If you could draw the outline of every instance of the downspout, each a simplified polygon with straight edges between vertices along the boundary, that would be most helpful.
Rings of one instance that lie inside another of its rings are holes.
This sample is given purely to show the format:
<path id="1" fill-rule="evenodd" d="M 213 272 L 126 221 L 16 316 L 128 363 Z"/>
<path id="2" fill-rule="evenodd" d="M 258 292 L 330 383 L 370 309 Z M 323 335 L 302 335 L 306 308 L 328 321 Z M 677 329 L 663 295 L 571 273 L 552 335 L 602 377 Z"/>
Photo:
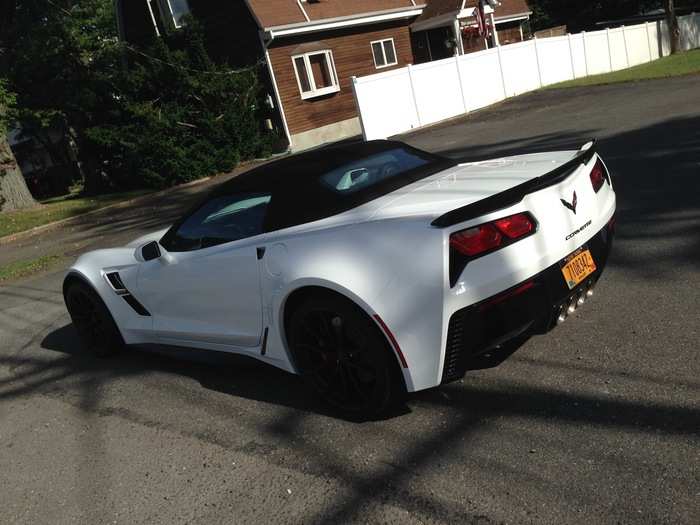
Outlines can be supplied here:
<path id="1" fill-rule="evenodd" d="M 276 102 L 282 119 L 283 126 L 288 143 L 287 151 L 291 150 L 292 146 L 292 139 L 279 92 L 279 90 L 271 61 L 269 53 L 268 46 L 272 41 L 274 37 L 271 37 L 269 41 L 266 41 L 261 30 L 259 33 L 260 42 L 265 54 L 265 60 L 272 83 Z"/>
<path id="2" fill-rule="evenodd" d="M 456 16 L 453 23 L 453 29 L 455 36 L 457 48 L 457 55 L 464 55 L 464 49 L 459 19 Z"/>
<path id="3" fill-rule="evenodd" d="M 500 44 L 498 34 L 497 26 L 495 20 L 494 13 L 491 13 L 490 16 L 491 24 L 493 31 L 494 44 L 496 47 L 501 45 Z"/>

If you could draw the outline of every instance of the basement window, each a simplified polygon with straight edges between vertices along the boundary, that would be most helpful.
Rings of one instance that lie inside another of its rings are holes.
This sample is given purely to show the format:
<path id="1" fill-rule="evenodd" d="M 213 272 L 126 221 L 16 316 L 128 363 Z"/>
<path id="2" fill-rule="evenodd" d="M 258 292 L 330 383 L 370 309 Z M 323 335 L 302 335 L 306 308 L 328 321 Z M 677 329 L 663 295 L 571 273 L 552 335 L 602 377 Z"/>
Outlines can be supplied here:
<path id="1" fill-rule="evenodd" d="M 395 48 L 394 40 L 391 38 L 383 40 L 371 42 L 371 45 L 374 58 L 375 66 L 378 69 L 398 64 Z"/>
<path id="2" fill-rule="evenodd" d="M 292 56 L 296 76 L 302 100 L 321 96 L 340 91 L 339 85 L 335 68 L 332 51 L 328 50 L 318 51 Z"/>

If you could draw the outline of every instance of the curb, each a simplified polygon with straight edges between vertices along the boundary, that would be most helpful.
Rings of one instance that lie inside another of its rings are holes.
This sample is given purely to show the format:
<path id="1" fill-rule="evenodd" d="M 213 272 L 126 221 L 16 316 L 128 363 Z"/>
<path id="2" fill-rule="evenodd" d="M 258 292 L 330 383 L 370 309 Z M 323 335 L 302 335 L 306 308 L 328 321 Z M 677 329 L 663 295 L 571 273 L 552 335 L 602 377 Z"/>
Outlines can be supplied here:
<path id="1" fill-rule="evenodd" d="M 31 237 L 40 233 L 75 222 L 79 222 L 82 218 L 111 209 L 116 209 L 126 207 L 147 199 L 161 196 L 173 191 L 198 185 L 209 181 L 217 176 L 211 176 L 186 183 L 143 195 L 127 200 L 118 202 L 81 214 L 56 221 L 2 237 L 0 237 L 0 246 L 6 244 L 19 240 Z"/>
<path id="2" fill-rule="evenodd" d="M 109 205 L 75 216 L 34 227 L 30 229 L 0 237 L 0 246 L 22 239 L 31 237 L 38 234 L 73 222 L 77 222 L 84 217 L 110 209 L 116 209 L 129 206 L 149 198 L 158 197 L 174 191 L 198 185 L 226 175 L 231 175 L 231 178 L 260 165 L 265 164 L 278 158 L 287 155 L 287 152 L 279 154 L 274 154 L 268 158 L 252 159 L 244 162 L 235 167 L 231 172 L 217 174 L 207 177 L 136 197 L 130 200 L 122 201 Z"/>

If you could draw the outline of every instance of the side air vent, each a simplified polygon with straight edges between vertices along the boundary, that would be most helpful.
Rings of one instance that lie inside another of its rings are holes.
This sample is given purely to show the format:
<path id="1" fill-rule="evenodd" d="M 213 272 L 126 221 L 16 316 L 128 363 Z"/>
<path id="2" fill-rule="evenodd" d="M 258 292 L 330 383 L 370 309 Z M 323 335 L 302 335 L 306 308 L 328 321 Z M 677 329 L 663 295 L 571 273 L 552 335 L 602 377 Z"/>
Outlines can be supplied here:
<path id="1" fill-rule="evenodd" d="M 124 284 L 118 272 L 111 272 L 104 275 L 106 279 L 117 295 L 121 296 L 130 307 L 140 316 L 151 316 L 147 309 L 131 294 Z"/>
<path id="2" fill-rule="evenodd" d="M 109 283 L 112 287 L 117 293 L 126 293 L 128 292 L 120 277 L 118 272 L 113 272 L 105 274 Z"/>
<path id="3" fill-rule="evenodd" d="M 142 304 L 131 295 L 127 293 L 127 294 L 122 296 L 127 303 L 133 310 L 141 316 L 151 316 L 151 315 Z"/>

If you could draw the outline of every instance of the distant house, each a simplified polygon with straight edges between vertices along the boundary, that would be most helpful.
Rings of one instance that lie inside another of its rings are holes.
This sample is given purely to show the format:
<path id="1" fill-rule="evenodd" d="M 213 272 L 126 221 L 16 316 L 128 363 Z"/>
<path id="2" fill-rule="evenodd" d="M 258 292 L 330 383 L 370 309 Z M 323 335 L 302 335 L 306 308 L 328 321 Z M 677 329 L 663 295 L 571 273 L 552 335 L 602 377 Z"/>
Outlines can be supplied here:
<path id="1" fill-rule="evenodd" d="M 293 150 L 305 149 L 319 144 L 361 134 L 361 128 L 351 85 L 351 78 L 404 66 L 413 62 L 409 25 L 423 12 L 424 5 L 414 0 L 233 0 L 222 3 L 212 0 L 116 0 L 120 34 L 125 41 L 137 43 L 155 34 L 176 30 L 184 24 L 188 13 L 203 22 L 209 39 L 207 43 L 210 52 L 232 64 L 245 65 L 265 60 L 271 105 L 277 113 L 276 124 L 280 127 Z"/>
<path id="2" fill-rule="evenodd" d="M 447 58 L 456 54 L 464 54 L 493 47 L 522 41 L 529 38 L 529 19 L 532 12 L 525 0 L 488 0 L 485 4 L 485 12 L 491 35 L 486 37 L 479 35 L 478 28 L 475 16 L 478 4 L 478 0 L 429 0 L 422 14 L 411 25 L 413 49 L 416 63 L 420 63 Z"/>

